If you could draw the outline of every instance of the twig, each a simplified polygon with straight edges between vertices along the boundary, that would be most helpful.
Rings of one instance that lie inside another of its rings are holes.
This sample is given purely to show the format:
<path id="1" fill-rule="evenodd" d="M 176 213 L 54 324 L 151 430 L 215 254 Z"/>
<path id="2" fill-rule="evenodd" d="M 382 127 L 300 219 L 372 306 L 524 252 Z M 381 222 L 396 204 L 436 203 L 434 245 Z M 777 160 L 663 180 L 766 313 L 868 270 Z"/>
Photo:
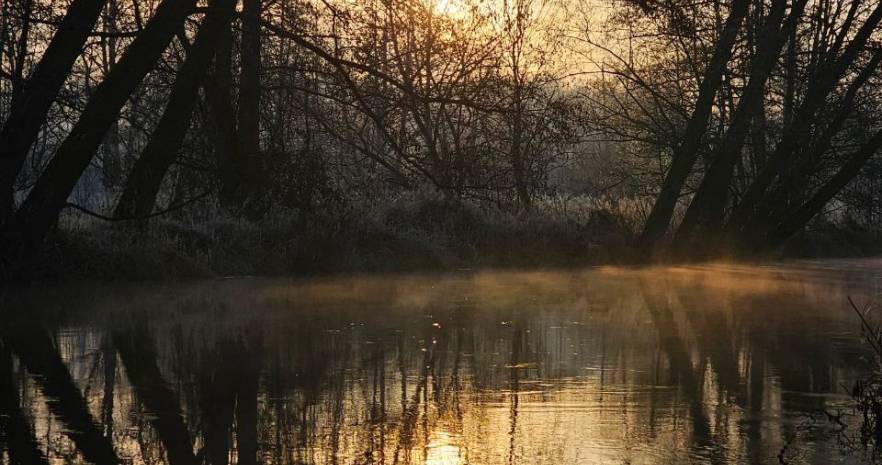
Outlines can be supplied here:
<path id="1" fill-rule="evenodd" d="M 862 327 L 867 331 L 869 335 L 866 339 L 873 347 L 876 354 L 882 354 L 882 340 L 880 340 L 880 336 L 866 318 L 864 312 L 860 311 L 849 295 L 847 299 L 852 308 L 861 321 Z"/>
<path id="2" fill-rule="evenodd" d="M 76 204 L 69 202 L 65 203 L 65 208 L 71 208 L 79 211 L 93 217 L 106 221 L 116 222 L 117 221 L 130 221 L 147 219 L 167 214 L 185 207 L 208 196 L 212 192 L 209 190 L 193 198 L 178 204 L 169 207 L 163 210 L 146 215 L 141 216 L 123 217 L 114 217 L 103 215 Z"/>

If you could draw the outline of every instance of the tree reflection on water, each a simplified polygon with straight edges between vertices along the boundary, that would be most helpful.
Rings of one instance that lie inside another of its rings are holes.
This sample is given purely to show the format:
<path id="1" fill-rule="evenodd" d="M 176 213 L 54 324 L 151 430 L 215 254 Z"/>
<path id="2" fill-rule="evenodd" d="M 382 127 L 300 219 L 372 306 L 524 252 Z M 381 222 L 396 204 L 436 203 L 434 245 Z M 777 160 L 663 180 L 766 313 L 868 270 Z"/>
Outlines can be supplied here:
<path id="1" fill-rule="evenodd" d="M 67 463 L 200 464 L 392 464 L 773 463 L 806 414 L 848 405 L 843 389 L 865 369 L 859 331 L 845 304 L 846 294 L 869 300 L 875 291 L 874 264 L 828 263 L 757 267 L 725 265 L 637 270 L 603 269 L 580 272 L 521 272 L 340 278 L 305 281 L 246 279 L 175 285 L 84 285 L 4 294 L 0 335 L 0 462 L 13 464 Z M 792 462 L 818 463 L 839 458 L 839 448 L 820 432 L 793 455 Z"/>

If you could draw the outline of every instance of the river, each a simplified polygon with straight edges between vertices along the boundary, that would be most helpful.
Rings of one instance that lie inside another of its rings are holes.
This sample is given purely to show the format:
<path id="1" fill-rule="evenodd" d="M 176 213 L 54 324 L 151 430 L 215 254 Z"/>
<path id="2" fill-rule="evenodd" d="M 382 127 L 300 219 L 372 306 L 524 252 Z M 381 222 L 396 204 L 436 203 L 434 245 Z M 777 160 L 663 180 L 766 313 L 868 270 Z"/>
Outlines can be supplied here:
<path id="1" fill-rule="evenodd" d="M 184 464 L 195 463 L 488 465 L 818 463 L 858 463 L 859 455 L 845 452 L 828 413 L 841 414 L 852 429 L 850 387 L 867 372 L 871 356 L 847 297 L 862 306 L 882 301 L 882 260 L 829 260 L 634 268 L 598 268 L 575 271 L 463 271 L 450 273 L 293 279 L 237 278 L 166 284 L 77 283 L 2 293 L 0 360 L 0 463 L 81 463 Z"/>

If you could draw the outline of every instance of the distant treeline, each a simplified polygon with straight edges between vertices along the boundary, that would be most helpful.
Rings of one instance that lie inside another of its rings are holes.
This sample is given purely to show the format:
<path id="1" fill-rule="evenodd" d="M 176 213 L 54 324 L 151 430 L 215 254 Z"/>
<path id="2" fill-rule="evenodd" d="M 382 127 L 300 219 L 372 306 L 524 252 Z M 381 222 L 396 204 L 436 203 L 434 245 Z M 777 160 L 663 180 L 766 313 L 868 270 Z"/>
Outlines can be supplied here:
<path id="1" fill-rule="evenodd" d="M 160 216 L 185 215 L 197 222 L 224 216 L 256 223 L 288 214 L 301 229 L 361 206 L 421 192 L 530 217 L 539 198 L 583 198 L 634 226 L 626 238 L 643 257 L 665 255 L 692 258 L 774 252 L 817 220 L 877 230 L 882 203 L 877 152 L 882 144 L 879 67 L 882 62 L 882 3 L 874 0 L 607 0 L 369 0 L 356 2 L 299 0 L 10 0 L 0 3 L 0 274 L 13 278 L 29 267 L 71 218 L 91 217 L 148 231 Z"/>

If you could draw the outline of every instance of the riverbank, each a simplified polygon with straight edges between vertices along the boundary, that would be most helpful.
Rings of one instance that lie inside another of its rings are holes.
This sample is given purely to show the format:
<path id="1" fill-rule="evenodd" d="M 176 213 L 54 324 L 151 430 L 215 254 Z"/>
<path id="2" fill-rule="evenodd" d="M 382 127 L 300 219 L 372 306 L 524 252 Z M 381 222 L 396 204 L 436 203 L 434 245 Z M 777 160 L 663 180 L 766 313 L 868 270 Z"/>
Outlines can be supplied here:
<path id="1" fill-rule="evenodd" d="M 647 260 L 640 255 L 635 237 L 639 221 L 629 215 L 583 203 L 543 203 L 530 212 L 517 214 L 467 203 L 428 198 L 405 198 L 369 208 L 352 208 L 335 215 L 275 215 L 256 221 L 207 213 L 154 218 L 147 224 L 102 221 L 76 213 L 62 221 L 31 270 L 28 279 L 46 281 L 79 279 L 162 280 L 242 275 L 319 275 L 360 272 L 395 272 L 495 268 L 574 268 L 598 265 L 638 264 Z M 792 258 L 857 257 L 882 254 L 882 243 L 877 232 L 866 231 L 854 225 L 816 224 L 813 229 L 792 239 L 780 256 Z"/>
<path id="2" fill-rule="evenodd" d="M 562 268 L 631 263 L 636 259 L 633 248 L 634 224 L 626 217 L 608 210 L 576 205 L 539 205 L 530 213 L 515 214 L 462 202 L 420 198 L 398 200 L 370 208 L 351 209 L 340 215 L 310 215 L 308 219 L 295 215 L 276 215 L 257 221 L 219 216 L 207 219 L 190 217 L 156 218 L 145 225 L 108 222 L 86 217 L 68 218 L 53 235 L 38 262 L 31 269 L 32 280 L 83 279 L 165 279 L 241 275 L 296 275 L 359 272 L 392 272 L 473 268 Z"/>

